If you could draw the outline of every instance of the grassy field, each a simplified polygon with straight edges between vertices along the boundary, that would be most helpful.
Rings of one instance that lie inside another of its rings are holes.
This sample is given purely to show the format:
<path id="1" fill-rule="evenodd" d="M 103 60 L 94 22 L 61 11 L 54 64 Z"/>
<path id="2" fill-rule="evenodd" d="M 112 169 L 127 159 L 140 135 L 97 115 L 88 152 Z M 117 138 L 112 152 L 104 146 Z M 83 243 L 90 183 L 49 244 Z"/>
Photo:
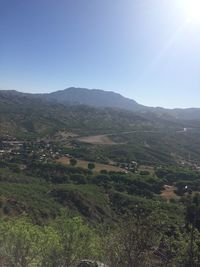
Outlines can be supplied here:
<path id="1" fill-rule="evenodd" d="M 118 172 L 125 172 L 127 171 L 123 169 L 115 166 L 103 164 L 98 163 L 94 162 L 95 166 L 95 167 L 94 171 L 97 172 L 101 172 L 99 171 L 103 170 Z M 85 168 L 86 168 L 87 170 L 88 166 L 89 161 L 81 160 L 77 160 L 77 165 L 75 166 Z M 68 157 L 61 157 L 61 158 L 57 160 L 57 162 L 67 165 L 71 164 L 70 163 L 70 158 Z"/>

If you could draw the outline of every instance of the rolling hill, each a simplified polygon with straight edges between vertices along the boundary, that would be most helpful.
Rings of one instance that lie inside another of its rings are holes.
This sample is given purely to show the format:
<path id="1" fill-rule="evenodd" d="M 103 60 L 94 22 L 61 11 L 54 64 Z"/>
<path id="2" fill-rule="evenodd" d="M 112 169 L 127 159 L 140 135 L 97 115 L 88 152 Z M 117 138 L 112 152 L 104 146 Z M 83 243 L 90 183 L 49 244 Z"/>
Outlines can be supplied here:
<path id="1" fill-rule="evenodd" d="M 45 136 L 56 132 L 56 131 L 64 129 L 71 130 L 80 134 L 87 133 L 105 132 L 123 130 L 130 130 L 135 127 L 139 127 L 142 125 L 148 125 L 154 122 L 141 116 L 141 115 L 128 111 L 117 109 L 108 108 L 102 109 L 94 107 L 82 105 L 65 105 L 45 100 L 42 98 L 35 95 L 19 93 L 15 91 L 0 91 L 0 135 L 11 135 L 19 138 Z"/>
<path id="2" fill-rule="evenodd" d="M 77 88 L 69 88 L 62 91 L 46 94 L 33 94 L 23 93 L 11 90 L 0 90 L 0 134 L 21 137 L 34 137 L 43 136 L 54 133 L 59 130 L 70 130 L 82 135 L 87 134 L 97 134 L 121 131 L 145 130 L 168 129 L 175 129 L 180 130 L 185 127 L 198 128 L 200 124 L 200 109 L 190 109 L 180 110 L 182 109 L 169 110 L 161 108 L 153 108 L 142 106 L 135 101 L 124 97 L 113 92 L 108 92 L 101 90 L 92 90 Z"/>
<path id="3" fill-rule="evenodd" d="M 78 88 L 73 87 L 62 90 L 48 94 L 38 95 L 39 96 L 46 100 L 51 101 L 54 103 L 58 103 L 66 105 L 86 105 L 96 107 L 107 107 L 123 109 L 136 112 L 147 113 L 152 112 L 158 117 L 165 119 L 196 120 L 200 120 L 200 109 L 198 108 L 178 109 L 180 108 L 172 109 L 167 109 L 159 107 L 149 107 L 142 105 L 138 103 L 132 99 L 126 98 L 119 94 L 114 92 L 101 90 L 97 89 L 92 89 Z"/>

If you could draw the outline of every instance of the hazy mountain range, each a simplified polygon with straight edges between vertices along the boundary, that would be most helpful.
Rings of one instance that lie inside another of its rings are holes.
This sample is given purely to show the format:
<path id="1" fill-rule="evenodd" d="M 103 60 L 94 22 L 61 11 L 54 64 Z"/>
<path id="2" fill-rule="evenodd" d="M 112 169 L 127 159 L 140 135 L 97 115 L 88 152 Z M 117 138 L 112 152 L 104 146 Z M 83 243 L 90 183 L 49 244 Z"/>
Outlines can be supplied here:
<path id="1" fill-rule="evenodd" d="M 133 100 L 124 97 L 117 93 L 94 89 L 92 90 L 80 88 L 68 88 L 68 89 L 47 94 L 35 94 L 23 93 L 12 90 L 0 90 L 0 135 L 4 135 L 8 134 L 14 136 L 23 137 L 36 137 L 40 135 L 44 136 L 62 129 L 70 130 L 79 134 L 106 133 L 126 130 L 127 131 L 132 131 L 136 129 L 150 130 L 161 129 L 182 129 L 186 127 L 196 128 L 200 127 L 200 109 L 175 109 L 171 110 L 162 108 L 147 107 L 140 104 Z"/>
<path id="2" fill-rule="evenodd" d="M 17 91 L 11 90 L 0 90 L 0 101 L 16 101 L 23 100 L 29 101 L 35 99 L 43 102 L 56 104 L 69 105 L 85 105 L 100 108 L 108 107 L 113 108 L 123 109 L 136 112 L 152 112 L 161 117 L 164 116 L 166 117 L 171 116 L 176 119 L 195 120 L 200 120 L 200 108 L 176 109 L 167 109 L 159 107 L 154 108 L 152 107 L 148 107 L 138 103 L 134 100 L 124 97 L 118 93 L 96 89 L 90 89 L 70 87 L 64 90 L 57 91 L 52 93 L 40 94 L 36 94 L 22 93 Z"/>

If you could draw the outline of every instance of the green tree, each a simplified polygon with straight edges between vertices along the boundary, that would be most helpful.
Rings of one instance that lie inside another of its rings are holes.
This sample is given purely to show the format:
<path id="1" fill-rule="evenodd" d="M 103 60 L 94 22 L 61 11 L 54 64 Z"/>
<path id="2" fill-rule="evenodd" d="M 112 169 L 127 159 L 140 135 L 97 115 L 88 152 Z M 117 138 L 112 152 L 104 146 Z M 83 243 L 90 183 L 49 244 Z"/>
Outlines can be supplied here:
<path id="1" fill-rule="evenodd" d="M 33 265 L 31 264 L 37 264 L 39 260 L 40 251 L 41 245 L 40 247 L 40 242 L 43 238 L 42 232 L 38 226 L 32 224 L 25 218 L 21 218 L 16 220 L 4 221 L 0 221 L 0 258 L 4 261 L 4 266 L 13 267 L 28 267 Z"/>
<path id="2" fill-rule="evenodd" d="M 79 261 L 83 259 L 88 258 L 94 259 L 98 257 L 100 250 L 98 247 L 99 242 L 98 237 L 92 229 L 87 226 L 80 217 L 69 218 L 64 212 L 51 226 L 45 228 L 45 231 L 47 239 L 44 245 L 43 255 L 43 259 L 41 267 L 73 267 L 77 265 Z"/>
<path id="3" fill-rule="evenodd" d="M 70 165 L 75 166 L 77 164 L 77 160 L 73 158 L 71 159 L 70 160 Z"/>
<path id="4" fill-rule="evenodd" d="M 152 247 L 155 247 L 159 245 L 160 236 L 157 230 L 159 226 L 153 218 L 149 217 L 144 220 L 139 217 L 132 217 L 127 220 L 123 221 L 120 225 L 115 228 L 113 232 L 109 235 L 107 240 L 105 243 L 107 264 L 111 267 L 147 267 L 153 266 L 153 261 L 154 257 Z"/>
<path id="5" fill-rule="evenodd" d="M 93 163 L 88 163 L 88 168 L 89 170 L 93 170 L 95 168 L 95 164 Z"/>
<path id="6" fill-rule="evenodd" d="M 94 260 L 99 258 L 100 248 L 100 242 L 98 236 L 92 228 L 90 227 L 79 217 L 70 218 L 64 213 L 50 224 L 43 227 L 32 224 L 28 219 L 22 218 L 5 221 L 0 221 L 0 266 L 7 267 L 73 267 L 77 265 L 80 260 L 87 258 L 94 259 Z"/>
<path id="7" fill-rule="evenodd" d="M 200 230 L 200 194 L 195 194 L 195 196 L 191 197 L 189 197 L 186 209 L 186 221 L 188 228 L 190 232 L 190 242 L 188 251 L 189 255 L 188 266 L 198 266 L 197 263 L 199 261 L 200 253 L 197 254 L 196 244 L 196 238 L 198 233 L 196 229 Z"/>

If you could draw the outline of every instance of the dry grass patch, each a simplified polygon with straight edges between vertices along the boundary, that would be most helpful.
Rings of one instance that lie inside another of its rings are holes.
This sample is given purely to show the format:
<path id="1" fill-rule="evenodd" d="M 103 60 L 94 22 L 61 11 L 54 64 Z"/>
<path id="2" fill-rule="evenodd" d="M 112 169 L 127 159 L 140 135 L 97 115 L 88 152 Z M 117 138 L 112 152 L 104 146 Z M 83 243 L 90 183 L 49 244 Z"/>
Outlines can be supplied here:
<path id="1" fill-rule="evenodd" d="M 167 200 L 174 199 L 178 199 L 179 197 L 175 194 L 174 190 L 175 192 L 176 188 L 177 187 L 173 186 L 166 185 L 165 184 L 164 189 L 161 193 L 161 196 Z"/>
<path id="2" fill-rule="evenodd" d="M 96 136 L 91 136 L 81 137 L 77 139 L 78 141 L 91 144 L 98 145 L 112 145 L 117 144 L 111 140 L 107 135 L 94 135 Z"/>
<path id="3" fill-rule="evenodd" d="M 123 169 L 115 166 L 104 164 L 94 162 L 95 166 L 95 167 L 94 171 L 97 172 L 101 172 L 99 171 L 103 170 L 118 172 L 125 172 L 127 171 Z M 83 160 L 78 160 L 77 158 L 77 162 L 76 166 L 79 167 L 81 167 L 87 169 L 88 167 L 88 165 L 89 161 Z M 70 158 L 68 157 L 61 157 L 61 158 L 57 160 L 57 162 L 67 165 L 71 164 L 70 163 Z"/>

